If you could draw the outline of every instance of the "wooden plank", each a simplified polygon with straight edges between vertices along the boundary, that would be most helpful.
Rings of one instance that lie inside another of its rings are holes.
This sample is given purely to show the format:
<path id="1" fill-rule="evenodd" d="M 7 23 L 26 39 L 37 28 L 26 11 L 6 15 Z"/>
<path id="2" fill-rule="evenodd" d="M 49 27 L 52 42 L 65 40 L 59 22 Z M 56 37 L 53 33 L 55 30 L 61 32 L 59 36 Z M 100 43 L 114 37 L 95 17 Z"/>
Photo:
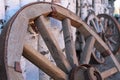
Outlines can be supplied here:
<path id="1" fill-rule="evenodd" d="M 95 41 L 95 38 L 92 36 L 91 36 L 86 40 L 86 44 L 84 49 L 82 53 L 81 52 L 81 56 L 80 63 L 83 64 L 89 64 L 90 58 L 91 58 L 91 54 L 93 50 Z"/>
<path id="2" fill-rule="evenodd" d="M 118 71 L 116 67 L 114 67 L 101 73 L 101 75 L 103 79 L 107 78 L 112 75 L 118 72 Z"/>
<path id="3" fill-rule="evenodd" d="M 47 74 L 56 80 L 67 80 L 67 75 L 61 70 L 56 66 L 53 64 L 45 57 L 40 53 L 38 52 L 33 48 L 27 44 L 25 44 L 24 47 L 23 52 L 23 56 L 33 63 L 35 65 L 41 69 Z"/>
<path id="4" fill-rule="evenodd" d="M 72 67 L 73 66 L 78 65 L 78 62 L 75 49 L 75 43 L 73 41 L 73 37 L 71 27 L 71 23 L 69 19 L 67 18 L 63 20 L 62 23 L 63 27 L 63 31 L 65 46 L 65 50 L 67 58 L 69 61 Z"/>
<path id="5" fill-rule="evenodd" d="M 35 20 L 35 23 L 38 28 L 39 31 L 41 35 L 47 46 L 49 50 L 57 65 L 57 66 L 67 73 L 68 72 L 71 70 L 71 67 L 69 63 L 65 57 L 62 51 L 62 49 L 60 49 L 60 47 L 57 41 L 54 36 L 46 26 L 48 25 L 45 24 L 45 20 L 44 16 L 41 16 Z"/>

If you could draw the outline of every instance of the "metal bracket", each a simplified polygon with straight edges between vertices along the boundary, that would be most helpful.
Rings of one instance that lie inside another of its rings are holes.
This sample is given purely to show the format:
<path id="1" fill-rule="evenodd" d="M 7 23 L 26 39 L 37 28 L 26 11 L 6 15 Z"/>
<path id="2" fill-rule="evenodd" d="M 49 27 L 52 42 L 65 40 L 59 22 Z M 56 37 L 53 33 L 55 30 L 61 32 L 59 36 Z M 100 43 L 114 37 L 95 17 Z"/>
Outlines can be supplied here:
<path id="1" fill-rule="evenodd" d="M 22 73 L 21 67 L 20 66 L 20 62 L 15 62 L 15 64 L 14 68 L 16 72 L 18 72 Z"/>
<path id="2" fill-rule="evenodd" d="M 56 17 L 57 15 L 57 11 L 55 7 L 53 6 L 51 6 L 52 11 L 48 16 L 52 17 Z"/>

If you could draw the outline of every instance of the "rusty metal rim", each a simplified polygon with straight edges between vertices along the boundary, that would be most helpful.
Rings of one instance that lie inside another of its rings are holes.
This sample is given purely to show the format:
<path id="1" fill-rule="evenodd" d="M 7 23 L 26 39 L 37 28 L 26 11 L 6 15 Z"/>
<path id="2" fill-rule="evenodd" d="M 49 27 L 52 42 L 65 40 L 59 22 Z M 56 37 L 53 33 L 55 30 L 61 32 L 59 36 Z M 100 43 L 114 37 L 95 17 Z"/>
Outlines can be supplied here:
<path id="1" fill-rule="evenodd" d="M 86 76 L 87 79 L 85 80 L 97 80 L 95 79 L 99 80 L 103 80 L 103 79 L 99 71 L 97 71 L 99 70 L 93 67 L 89 67 L 91 68 L 87 68 L 89 69 L 85 72 Z"/>
<path id="2" fill-rule="evenodd" d="M 76 72 L 79 72 L 80 70 L 81 74 L 84 74 L 84 76 L 81 75 L 82 78 L 83 76 L 84 80 L 96 80 L 92 78 L 96 77 L 97 79 L 98 80 L 103 80 L 103 79 L 99 71 L 97 70 L 99 69 L 97 69 L 91 65 L 87 64 L 82 64 L 84 65 L 81 65 L 72 69 L 70 74 L 69 77 L 70 80 L 74 80 L 76 78 L 75 75 L 79 74 Z"/>
<path id="3" fill-rule="evenodd" d="M 91 65 L 85 64 L 81 65 L 80 65 L 76 67 L 75 67 L 72 69 L 70 75 L 69 73 L 69 78 L 70 80 L 74 80 L 76 77 L 75 76 L 79 70 L 81 70 L 83 74 L 87 71 L 87 69 L 91 67 Z"/>

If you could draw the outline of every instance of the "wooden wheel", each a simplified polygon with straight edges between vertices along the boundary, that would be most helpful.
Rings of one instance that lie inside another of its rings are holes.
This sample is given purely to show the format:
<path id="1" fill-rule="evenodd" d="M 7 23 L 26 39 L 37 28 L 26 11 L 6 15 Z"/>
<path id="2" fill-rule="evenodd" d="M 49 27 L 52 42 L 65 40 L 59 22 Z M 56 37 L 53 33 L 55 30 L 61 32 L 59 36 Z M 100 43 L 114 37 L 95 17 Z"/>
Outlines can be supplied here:
<path id="1" fill-rule="evenodd" d="M 101 74 L 93 67 L 89 66 L 89 65 L 81 67 L 79 66 L 83 66 L 78 62 L 76 55 L 74 44 L 72 38 L 71 32 L 71 28 L 69 27 L 73 26 L 77 28 L 84 36 L 87 40 L 87 43 L 85 47 L 83 53 L 84 51 L 83 59 L 82 57 L 83 64 L 88 64 L 91 53 L 91 48 L 95 47 L 96 48 L 101 52 L 103 52 L 107 51 L 107 52 L 113 60 L 113 63 L 114 61 L 116 67 L 110 70 L 109 71 L 116 70 L 112 73 L 107 75 L 107 77 L 119 71 L 120 71 L 119 63 L 113 55 L 111 51 L 101 38 L 91 29 L 90 29 L 88 25 L 81 20 L 81 19 L 71 12 L 60 6 L 49 3 L 44 3 L 36 2 L 38 3 L 33 3 L 26 6 L 19 10 L 11 19 L 7 24 L 2 33 L 0 37 L 0 80 L 24 80 L 21 72 L 19 63 L 22 55 L 50 76 L 54 79 L 57 80 L 70 80 L 69 74 L 70 75 L 74 74 L 74 78 L 71 79 L 74 80 L 81 80 L 82 75 L 78 74 L 80 73 L 84 75 L 84 71 L 82 70 L 88 71 L 87 74 L 89 73 L 88 77 L 92 78 L 96 78 L 92 80 L 96 80 L 97 77 L 98 78 L 97 74 L 100 77 L 106 78 L 106 76 L 100 76 L 107 73 L 108 71 L 102 72 Z M 56 63 L 56 65 L 54 65 L 44 56 L 33 48 L 28 44 L 25 43 L 25 35 L 27 31 L 28 25 L 30 20 L 34 21 L 34 23 L 46 44 L 50 52 Z M 45 22 L 45 17 L 52 17 L 62 21 L 64 37 L 65 44 L 65 48 L 66 58 L 59 46 L 58 43 L 46 26 L 47 26 Z M 95 71 L 97 75 L 93 75 Z M 82 80 L 87 80 L 83 78 Z M 77 68 L 77 73 L 76 71 Z"/>
<path id="2" fill-rule="evenodd" d="M 119 34 L 120 34 L 120 28 L 119 28 L 120 26 L 119 26 L 119 23 L 112 17 L 106 14 L 99 14 L 97 17 L 95 14 L 92 13 L 90 15 L 88 15 L 88 17 L 86 19 L 87 24 L 90 25 L 90 28 L 93 29 L 103 39 L 103 41 L 105 41 L 105 42 L 108 46 L 110 49 L 115 55 L 119 49 L 119 50 L 120 42 L 119 40 L 120 40 L 120 35 Z M 93 60 L 90 61 L 94 62 L 94 59 L 96 62 L 98 62 L 98 63 L 103 63 L 104 61 L 102 55 L 100 56 L 100 54 L 98 50 L 95 49 L 94 52 L 95 54 L 92 54 Z M 99 57 L 95 56 L 96 53 L 97 52 L 99 53 L 99 55 L 98 55 Z M 98 58 L 101 57 L 101 59 Z"/>
<path id="3" fill-rule="evenodd" d="M 110 16 L 106 14 L 99 14 L 98 16 L 103 26 L 103 29 L 101 35 L 102 33 L 102 37 L 103 39 L 109 47 L 114 54 L 116 54 L 118 52 L 120 45 L 120 25 L 119 24 L 114 17 Z"/>
<path id="4" fill-rule="evenodd" d="M 101 24 L 99 19 L 94 13 L 90 13 L 87 17 L 86 20 L 85 20 L 92 30 L 94 30 L 101 38 L 102 36 L 98 34 L 101 34 L 103 28 L 102 24 Z M 93 48 L 93 51 L 91 56 L 92 58 L 91 59 L 91 63 L 94 64 L 99 64 L 104 63 L 105 60 L 99 51 L 100 50 L 98 50 L 95 48 Z"/>
<path id="5" fill-rule="evenodd" d="M 106 14 L 100 14 L 97 16 L 93 14 L 90 14 L 86 19 L 87 24 L 90 25 L 91 28 L 97 33 L 98 33 L 103 40 L 104 42 L 105 40 L 105 42 L 114 54 L 116 54 L 119 49 L 120 43 L 119 39 L 120 41 L 120 34 L 119 36 L 120 32 L 120 27 L 119 23 L 115 20 L 115 18 Z"/>

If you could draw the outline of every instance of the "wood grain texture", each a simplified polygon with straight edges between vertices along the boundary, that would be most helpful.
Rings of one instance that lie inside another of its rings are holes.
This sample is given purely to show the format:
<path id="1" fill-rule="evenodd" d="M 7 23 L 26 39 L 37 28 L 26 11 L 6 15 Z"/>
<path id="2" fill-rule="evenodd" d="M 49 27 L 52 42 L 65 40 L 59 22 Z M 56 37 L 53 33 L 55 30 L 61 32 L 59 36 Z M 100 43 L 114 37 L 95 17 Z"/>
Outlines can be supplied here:
<path id="1" fill-rule="evenodd" d="M 103 79 L 107 78 L 112 75 L 118 72 L 117 68 L 115 67 L 112 68 L 101 73 L 101 75 L 103 78 Z"/>
<path id="2" fill-rule="evenodd" d="M 69 61 L 72 67 L 73 66 L 78 65 L 78 62 L 75 49 L 75 44 L 73 40 L 72 32 L 71 27 L 71 23 L 69 19 L 67 18 L 63 20 L 62 23 L 63 27 L 63 31 L 65 46 L 65 50 L 67 57 L 67 58 Z"/>
<path id="3" fill-rule="evenodd" d="M 0 63 L 4 63 L 1 68 L 5 70 L 4 71 L 3 73 L 1 73 L 0 72 L 0 76 L 4 76 L 3 75 L 4 72 L 5 73 L 4 75 L 7 77 L 9 77 L 10 76 L 6 75 L 9 72 L 5 72 L 8 69 L 8 66 L 13 67 L 14 67 L 14 62 L 16 61 L 20 61 L 21 56 L 22 54 L 24 42 L 24 33 L 26 33 L 28 25 L 28 23 L 30 19 L 34 19 L 39 16 L 41 15 L 48 16 L 52 11 L 51 7 L 51 3 L 44 3 L 36 2 L 38 3 L 33 3 L 26 6 L 22 8 L 15 14 L 13 19 L 11 19 L 6 27 L 7 29 L 3 31 L 5 32 L 1 34 L 4 35 L 4 38 L 1 38 L 1 40 L 0 47 L 3 49 L 0 49 L 0 54 L 1 54 L 3 58 L 0 58 Z M 56 8 L 56 17 L 54 16 L 56 19 L 62 20 L 66 18 L 69 18 L 71 21 L 71 25 L 79 29 L 79 30 L 85 37 L 86 38 L 92 35 L 96 39 L 95 46 L 99 51 L 103 52 L 110 49 L 108 47 L 105 43 L 94 31 L 90 29 L 88 25 L 77 16 L 73 13 L 66 9 L 60 6 L 56 5 L 53 4 L 52 6 Z M 60 61 L 62 63 L 64 63 L 69 64 L 67 60 L 66 62 L 66 58 L 62 57 L 64 58 L 60 59 L 58 59 L 58 63 L 61 59 L 63 62 Z M 70 69 L 69 65 L 67 68 L 64 64 L 63 70 L 64 69 L 66 70 L 64 71 L 69 71 Z M 56 55 L 55 53 L 57 59 L 57 56 L 60 56 L 61 54 Z M 113 55 L 110 57 L 116 58 Z M 119 64 L 117 67 L 119 68 Z M 116 63 L 118 63 L 117 61 Z M 15 56 L 17 57 L 14 57 Z M 7 62 L 9 63 L 6 63 Z M 5 68 L 2 68 L 3 67 Z"/>
<path id="4" fill-rule="evenodd" d="M 38 17 L 36 21 L 35 19 L 35 23 L 38 28 L 38 29 L 40 33 L 48 48 L 50 52 L 58 67 L 60 68 L 67 73 L 68 72 L 70 71 L 71 67 L 68 61 L 64 55 L 61 48 L 60 47 L 57 41 L 54 36 L 50 31 L 51 30 L 48 30 L 46 23 L 45 25 L 45 20 L 44 16 L 40 16 L 39 19 Z"/>
<path id="5" fill-rule="evenodd" d="M 110 56 L 112 59 L 119 72 L 120 72 L 120 64 L 116 58 L 111 51 L 112 50 L 109 50 Z"/>
<path id="6" fill-rule="evenodd" d="M 8 67 L 8 70 L 10 79 L 6 79 L 9 80 L 24 80 L 23 75 L 22 77 L 22 73 L 18 72 L 16 72 L 14 68 L 10 67 Z"/>
<path id="7" fill-rule="evenodd" d="M 40 53 L 38 52 L 33 48 L 27 44 L 25 44 L 24 47 L 23 56 L 33 63 L 35 65 L 45 72 L 47 74 L 56 80 L 67 80 L 67 75 L 61 70 L 56 66 L 53 64 L 45 57 Z"/>
<path id="8" fill-rule="evenodd" d="M 91 36 L 86 40 L 86 44 L 82 53 L 81 52 L 81 56 L 80 63 L 83 64 L 89 64 L 90 58 L 91 58 L 91 54 L 93 50 L 95 41 L 95 38 L 92 36 Z"/>

